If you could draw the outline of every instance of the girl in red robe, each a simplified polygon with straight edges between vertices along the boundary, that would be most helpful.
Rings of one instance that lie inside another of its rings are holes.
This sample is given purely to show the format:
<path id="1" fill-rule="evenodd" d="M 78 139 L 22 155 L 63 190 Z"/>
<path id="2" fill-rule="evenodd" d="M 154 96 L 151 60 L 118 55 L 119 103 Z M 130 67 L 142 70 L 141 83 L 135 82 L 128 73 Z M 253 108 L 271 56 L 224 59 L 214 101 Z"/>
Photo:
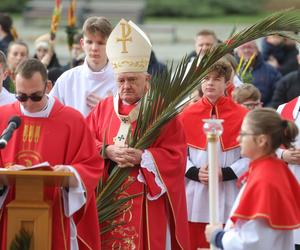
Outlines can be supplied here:
<path id="1" fill-rule="evenodd" d="M 241 146 L 241 154 L 251 160 L 247 177 L 246 185 L 242 188 L 238 197 L 233 207 L 230 218 L 227 222 L 224 230 L 215 225 L 208 225 L 206 229 L 206 237 L 209 242 L 222 249 L 239 250 L 237 249 L 250 250 L 261 250 L 266 249 L 281 250 L 283 249 L 290 250 L 294 249 L 293 236 L 293 230 L 300 227 L 300 188 L 298 183 L 285 162 L 277 158 L 275 152 L 280 145 L 290 148 L 291 144 L 294 140 L 298 132 L 298 130 L 294 123 L 286 120 L 282 120 L 279 115 L 274 110 L 266 108 L 260 108 L 252 111 L 247 114 L 243 122 L 238 140 Z"/>

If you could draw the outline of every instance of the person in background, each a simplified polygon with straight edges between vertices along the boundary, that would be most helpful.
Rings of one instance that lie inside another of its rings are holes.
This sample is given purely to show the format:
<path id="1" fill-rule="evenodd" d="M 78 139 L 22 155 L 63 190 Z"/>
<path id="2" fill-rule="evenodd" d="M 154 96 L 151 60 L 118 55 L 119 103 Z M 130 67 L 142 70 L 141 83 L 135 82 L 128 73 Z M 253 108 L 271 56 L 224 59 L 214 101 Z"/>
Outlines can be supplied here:
<path id="1" fill-rule="evenodd" d="M 288 74 L 282 77 L 276 84 L 276 88 L 275 88 L 271 103 L 271 107 L 275 108 L 276 109 L 280 105 L 284 103 L 288 102 L 297 97 L 300 95 L 300 66 L 299 64 L 298 69 L 298 70 L 291 72 Z"/>
<path id="2" fill-rule="evenodd" d="M 78 33 L 74 35 L 74 39 L 71 51 L 71 55 L 72 59 L 71 64 L 70 62 L 61 69 L 64 71 L 68 70 L 72 68 L 83 64 L 85 59 L 85 53 L 81 45 L 81 39 L 83 39 L 83 35 L 82 33 Z"/>
<path id="3" fill-rule="evenodd" d="M 261 93 L 260 92 L 254 85 L 245 83 L 242 86 L 235 88 L 232 94 L 233 100 L 237 103 L 246 108 L 250 110 L 253 110 L 251 109 L 262 107 L 261 97 Z"/>
<path id="4" fill-rule="evenodd" d="M 262 55 L 264 60 L 278 70 L 283 76 L 289 73 L 298 69 L 298 63 L 297 56 L 299 53 L 296 42 L 290 39 L 282 37 L 278 35 L 272 35 L 267 37 L 262 40 Z"/>
<path id="5" fill-rule="evenodd" d="M 7 54 L 7 50 L 10 42 L 14 41 L 15 38 L 14 37 L 12 33 L 13 23 L 12 19 L 11 18 L 8 14 L 2 13 L 0 13 L 0 51 L 2 51 L 6 54 Z"/>
<path id="6" fill-rule="evenodd" d="M 24 41 L 20 40 L 15 40 L 9 44 L 7 54 L 8 74 L 8 75 L 4 82 L 4 86 L 9 92 L 14 93 L 15 91 L 15 71 L 17 67 L 21 62 L 29 57 L 29 50 L 28 46 Z"/>
<path id="7" fill-rule="evenodd" d="M 216 34 L 211 30 L 205 30 L 207 29 L 199 31 L 196 35 L 194 47 L 195 45 L 195 50 L 189 54 L 187 58 L 189 61 L 186 72 L 188 72 L 194 59 L 198 56 L 199 56 L 197 64 L 198 63 L 200 63 L 201 59 L 202 59 L 206 52 L 216 45 L 217 45 L 218 41 Z M 191 102 L 189 103 L 193 103 L 197 101 L 203 94 L 201 88 L 199 88 L 190 95 Z M 232 92 L 231 88 L 235 87 L 230 85 L 232 84 L 229 84 L 229 92 Z"/>
<path id="8" fill-rule="evenodd" d="M 275 89 L 275 84 L 281 77 L 280 72 L 270 65 L 264 61 L 259 50 L 255 41 L 251 41 L 242 45 L 236 49 L 236 53 L 240 63 L 242 59 L 244 66 L 241 67 L 241 71 L 244 71 L 245 65 L 248 65 L 247 74 L 251 79 L 247 79 L 250 81 L 245 81 L 244 79 L 240 79 L 244 82 L 248 82 L 251 83 L 259 89 L 262 95 L 262 101 L 265 106 L 270 106 L 272 97 Z"/>
<path id="9" fill-rule="evenodd" d="M 199 31 L 196 35 L 194 44 L 195 50 L 188 55 L 188 59 L 191 59 L 199 55 L 200 59 L 201 59 L 207 50 L 208 50 L 217 44 L 219 41 L 214 31 L 206 29 Z"/>
<path id="10" fill-rule="evenodd" d="M 105 49 L 106 49 L 106 42 L 111 32 L 112 27 L 109 21 L 104 17 L 90 17 L 83 23 L 83 37 L 80 41 L 82 47 L 86 55 L 84 63 L 63 73 L 58 79 L 49 95 L 56 97 L 64 104 L 72 107 L 80 111 L 86 117 L 97 104 L 101 100 L 106 97 L 116 93 L 116 85 L 112 66 L 108 60 Z"/>
<path id="11" fill-rule="evenodd" d="M 59 61 L 55 52 L 54 45 L 55 41 L 50 39 L 50 34 L 48 33 L 43 35 L 42 35 L 35 40 L 35 53 L 33 57 L 39 60 L 44 64 L 47 69 L 48 70 L 55 67 L 61 67 Z"/>
<path id="12" fill-rule="evenodd" d="M 16 101 L 16 100 L 13 94 L 9 93 L 4 87 L 3 89 L 3 83 L 6 77 L 7 77 L 8 71 L 7 63 L 5 54 L 1 51 L 0 52 L 0 106 L 11 103 Z"/>
<path id="13" fill-rule="evenodd" d="M 153 50 L 151 50 L 151 54 L 148 68 L 147 72 L 151 75 L 154 76 L 156 74 L 161 74 L 165 71 L 167 70 L 167 66 L 161 62 L 157 59 L 155 54 Z"/>
<path id="14" fill-rule="evenodd" d="M 275 151 L 282 145 L 289 149 L 299 131 L 293 122 L 281 119 L 280 115 L 275 110 L 268 108 L 259 108 L 251 111 L 247 114 L 243 122 L 238 140 L 241 147 L 241 154 L 250 159 L 249 171 L 244 177 L 245 182 L 231 211 L 230 218 L 227 222 L 224 231 L 221 225 L 208 225 L 206 228 L 206 240 L 218 248 L 226 250 L 264 250 L 268 249 L 277 250 L 294 250 L 293 230 L 300 227 L 300 187 L 298 182 L 284 161 L 276 157 Z"/>
<path id="15" fill-rule="evenodd" d="M 295 143 L 289 148 L 284 148 L 282 147 L 277 150 L 277 156 L 289 164 L 289 167 L 297 179 L 300 184 L 300 138 L 299 133 L 296 138 Z M 286 103 L 282 104 L 278 107 L 277 111 L 283 119 L 288 119 L 286 120 L 294 121 L 299 131 L 300 129 L 300 114 L 299 110 L 300 106 L 300 100 L 299 96 Z M 300 250 L 300 229 L 294 231 L 295 250 Z"/>
<path id="16" fill-rule="evenodd" d="M 47 73 L 48 77 L 48 78 L 51 83 L 49 87 L 48 89 L 47 87 L 47 94 L 50 93 L 50 92 L 55 84 L 57 80 L 63 73 L 64 72 L 62 68 L 60 68 L 54 67 L 56 68 L 49 69 Z"/>

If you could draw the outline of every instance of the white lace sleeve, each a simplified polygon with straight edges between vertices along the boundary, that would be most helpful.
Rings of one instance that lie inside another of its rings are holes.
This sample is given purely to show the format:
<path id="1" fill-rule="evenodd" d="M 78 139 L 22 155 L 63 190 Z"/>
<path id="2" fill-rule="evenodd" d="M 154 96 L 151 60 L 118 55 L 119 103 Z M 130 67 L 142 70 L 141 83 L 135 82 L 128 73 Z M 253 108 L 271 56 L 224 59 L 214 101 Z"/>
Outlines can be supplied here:
<path id="1" fill-rule="evenodd" d="M 159 188 L 160 186 L 161 191 L 160 193 L 154 196 L 152 196 L 149 194 L 147 194 L 147 198 L 150 200 L 156 200 L 166 192 L 166 189 L 158 174 L 157 170 L 155 166 L 153 158 L 150 152 L 146 150 L 145 150 L 143 154 L 142 155 L 141 167 L 146 169 L 149 172 L 153 173 L 155 176 L 155 183 L 156 183 Z M 143 175 L 141 171 L 139 171 L 139 173 L 137 177 L 138 181 L 143 182 L 141 183 L 146 183 Z"/>

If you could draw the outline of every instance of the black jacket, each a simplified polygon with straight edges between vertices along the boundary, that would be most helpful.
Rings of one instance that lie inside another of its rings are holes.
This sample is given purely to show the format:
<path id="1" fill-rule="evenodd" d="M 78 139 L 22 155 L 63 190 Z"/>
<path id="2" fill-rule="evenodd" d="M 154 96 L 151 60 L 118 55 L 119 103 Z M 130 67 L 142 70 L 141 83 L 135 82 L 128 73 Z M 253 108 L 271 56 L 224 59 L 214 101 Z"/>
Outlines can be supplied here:
<path id="1" fill-rule="evenodd" d="M 265 61 L 267 61 L 271 55 L 275 57 L 279 64 L 279 68 L 278 69 L 282 75 L 285 75 L 298 69 L 298 59 L 297 61 L 298 50 L 296 45 L 284 45 L 284 44 L 276 46 L 270 44 L 264 39 L 262 43 L 262 55 Z"/>
<path id="2" fill-rule="evenodd" d="M 276 83 L 276 87 L 273 96 L 271 103 L 271 106 L 276 109 L 281 104 L 288 102 L 296 97 L 300 96 L 300 66 L 299 69 L 288 74 L 283 77 Z"/>

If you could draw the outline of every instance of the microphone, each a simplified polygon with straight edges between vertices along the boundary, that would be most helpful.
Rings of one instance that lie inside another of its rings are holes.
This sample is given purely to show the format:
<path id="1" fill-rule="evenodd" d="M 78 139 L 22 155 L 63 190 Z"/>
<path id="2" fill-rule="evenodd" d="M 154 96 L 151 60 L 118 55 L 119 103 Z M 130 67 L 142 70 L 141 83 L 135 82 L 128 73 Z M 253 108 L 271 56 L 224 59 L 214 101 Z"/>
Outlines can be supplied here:
<path id="1" fill-rule="evenodd" d="M 18 116 L 14 116 L 9 120 L 7 128 L 4 130 L 0 138 L 0 149 L 1 149 L 5 148 L 8 142 L 12 136 L 13 132 L 20 126 L 21 122 L 21 118 Z"/>

